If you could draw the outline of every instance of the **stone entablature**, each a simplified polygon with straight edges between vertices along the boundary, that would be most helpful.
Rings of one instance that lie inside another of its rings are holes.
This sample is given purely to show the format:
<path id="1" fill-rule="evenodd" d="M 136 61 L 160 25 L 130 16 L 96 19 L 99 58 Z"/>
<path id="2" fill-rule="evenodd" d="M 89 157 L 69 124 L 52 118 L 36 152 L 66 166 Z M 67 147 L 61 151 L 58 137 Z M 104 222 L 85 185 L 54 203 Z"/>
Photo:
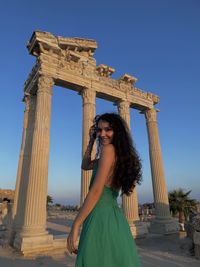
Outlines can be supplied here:
<path id="1" fill-rule="evenodd" d="M 147 92 L 146 92 L 134 86 L 137 80 L 138 79 L 130 75 L 125 74 L 117 80 L 110 77 L 114 73 L 115 69 L 104 64 L 96 65 L 96 61 L 93 56 L 97 45 L 96 41 L 88 39 L 55 37 L 51 33 L 35 31 L 32 36 L 27 46 L 30 53 L 31 54 L 37 57 L 36 63 L 31 72 L 25 84 L 25 91 L 33 93 L 37 90 L 34 85 L 36 80 L 41 73 L 51 77 L 55 80 L 55 85 L 66 87 L 79 92 L 85 87 L 90 88 L 95 91 L 98 97 L 115 102 L 121 99 L 129 99 L 131 107 L 141 110 L 148 108 L 153 108 L 153 106 L 159 102 L 159 98 L 157 95 Z"/>
<path id="2" fill-rule="evenodd" d="M 94 53 L 96 48 L 97 48 L 97 44 L 95 40 L 75 37 L 75 38 L 65 38 L 60 36 L 56 37 L 51 34 L 52 33 L 39 31 L 34 31 L 32 36 L 27 46 L 27 49 L 28 47 L 30 53 L 38 57 L 40 53 L 40 49 L 56 51 L 61 51 L 60 49 L 68 51 L 76 51 L 85 56 L 93 56 Z"/>

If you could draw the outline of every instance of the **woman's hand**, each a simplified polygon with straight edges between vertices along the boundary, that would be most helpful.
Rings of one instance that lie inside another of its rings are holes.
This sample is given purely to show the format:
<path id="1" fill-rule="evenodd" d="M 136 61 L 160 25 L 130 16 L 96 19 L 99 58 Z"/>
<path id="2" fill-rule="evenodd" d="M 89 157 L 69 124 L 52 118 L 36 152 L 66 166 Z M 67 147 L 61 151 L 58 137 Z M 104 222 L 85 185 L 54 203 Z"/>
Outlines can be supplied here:
<path id="1" fill-rule="evenodd" d="M 67 239 L 67 247 L 68 251 L 72 254 L 73 253 L 77 254 L 78 250 L 77 249 L 76 243 L 78 238 L 79 230 L 79 226 L 77 224 L 73 224 L 73 225 Z"/>
<path id="2" fill-rule="evenodd" d="M 96 138 L 97 133 L 96 130 L 96 126 L 94 125 L 93 124 L 90 128 L 89 132 L 90 140 L 95 140 Z"/>

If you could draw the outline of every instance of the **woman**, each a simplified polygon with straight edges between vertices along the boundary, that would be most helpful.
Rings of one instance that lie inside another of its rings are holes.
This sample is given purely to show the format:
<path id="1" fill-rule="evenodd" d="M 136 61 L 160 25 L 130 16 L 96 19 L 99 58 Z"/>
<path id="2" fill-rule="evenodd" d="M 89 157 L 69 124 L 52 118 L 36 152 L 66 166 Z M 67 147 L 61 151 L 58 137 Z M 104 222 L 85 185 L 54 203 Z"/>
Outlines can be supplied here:
<path id="1" fill-rule="evenodd" d="M 118 114 L 112 113 L 106 113 L 95 117 L 94 124 L 90 130 L 90 138 L 89 143 L 82 161 L 82 169 L 87 170 L 93 169 L 93 173 L 91 179 L 88 194 L 77 216 L 74 221 L 72 228 L 67 240 L 67 247 L 70 252 L 78 253 L 75 267 L 137 267 L 141 266 L 137 253 L 134 240 L 131 233 L 129 225 L 122 211 L 117 204 L 117 197 L 121 189 L 121 194 L 130 195 L 136 184 L 141 182 L 141 165 L 139 157 L 133 145 L 129 130 L 124 120 Z M 91 151 L 97 137 L 97 154 L 95 159 L 91 161 Z M 77 240 L 80 227 L 83 223 L 83 226 L 79 242 L 78 251 L 75 244 Z"/>

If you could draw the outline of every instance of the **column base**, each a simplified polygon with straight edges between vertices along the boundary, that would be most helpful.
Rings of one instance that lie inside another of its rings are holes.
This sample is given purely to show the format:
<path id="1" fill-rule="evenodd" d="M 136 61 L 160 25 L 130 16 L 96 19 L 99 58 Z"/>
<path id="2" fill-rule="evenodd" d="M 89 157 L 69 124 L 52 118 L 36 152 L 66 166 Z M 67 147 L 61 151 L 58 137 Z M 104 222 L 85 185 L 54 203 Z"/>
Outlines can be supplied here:
<path id="1" fill-rule="evenodd" d="M 151 221 L 150 225 L 149 230 L 150 233 L 161 234 L 171 234 L 179 232 L 179 225 L 177 221 L 171 218 L 163 219 L 159 219 L 155 218 L 155 219 Z"/>
<path id="2" fill-rule="evenodd" d="M 140 222 L 141 221 L 136 221 L 133 223 L 129 224 L 131 232 L 134 238 L 134 239 L 141 238 L 145 238 L 148 233 L 148 229 L 146 223 Z"/>
<path id="3" fill-rule="evenodd" d="M 21 235 L 17 233 L 14 239 L 13 246 L 18 250 L 24 254 L 22 255 L 28 256 L 26 255 L 41 254 L 45 254 L 45 253 L 50 251 L 53 250 L 53 235 L 45 234 L 47 235 L 33 236 L 21 236 Z"/>

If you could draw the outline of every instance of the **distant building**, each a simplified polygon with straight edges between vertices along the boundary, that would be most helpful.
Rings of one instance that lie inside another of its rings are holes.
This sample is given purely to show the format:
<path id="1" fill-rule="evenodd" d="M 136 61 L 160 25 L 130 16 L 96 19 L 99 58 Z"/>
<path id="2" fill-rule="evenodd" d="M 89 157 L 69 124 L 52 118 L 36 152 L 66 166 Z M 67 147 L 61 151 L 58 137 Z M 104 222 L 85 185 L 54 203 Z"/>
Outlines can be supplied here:
<path id="1" fill-rule="evenodd" d="M 2 202 L 6 200 L 10 202 L 13 202 L 14 200 L 14 192 L 15 192 L 14 190 L 6 189 L 0 189 L 0 202 Z"/>

